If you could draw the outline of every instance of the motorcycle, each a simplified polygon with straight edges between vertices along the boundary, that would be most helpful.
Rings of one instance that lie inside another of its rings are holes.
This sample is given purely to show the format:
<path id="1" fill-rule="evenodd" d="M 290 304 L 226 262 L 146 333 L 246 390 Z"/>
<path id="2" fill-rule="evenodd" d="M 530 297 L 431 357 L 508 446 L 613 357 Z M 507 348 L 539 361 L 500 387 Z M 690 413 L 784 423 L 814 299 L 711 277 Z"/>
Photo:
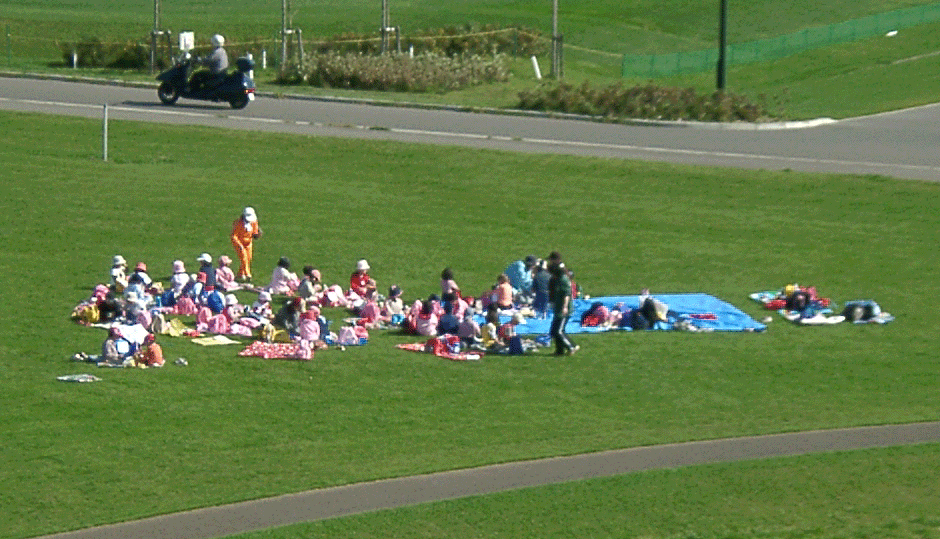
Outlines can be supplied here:
<path id="1" fill-rule="evenodd" d="M 172 105 L 181 97 L 191 99 L 228 102 L 233 109 L 242 109 L 255 98 L 255 85 L 249 74 L 254 69 L 254 63 L 251 59 L 243 57 L 236 60 L 236 71 L 222 74 L 220 80 L 200 84 L 196 76 L 190 77 L 194 62 L 188 54 L 179 58 L 174 66 L 158 75 L 157 80 L 162 81 L 157 90 L 158 97 L 163 104 Z"/>

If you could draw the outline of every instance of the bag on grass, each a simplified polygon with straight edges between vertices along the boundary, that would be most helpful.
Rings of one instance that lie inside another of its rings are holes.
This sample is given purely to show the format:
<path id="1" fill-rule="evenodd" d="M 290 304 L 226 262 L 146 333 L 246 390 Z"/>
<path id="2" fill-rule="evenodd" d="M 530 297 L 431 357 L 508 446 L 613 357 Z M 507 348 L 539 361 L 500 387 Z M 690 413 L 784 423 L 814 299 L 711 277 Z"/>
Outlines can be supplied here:
<path id="1" fill-rule="evenodd" d="M 339 344 L 344 345 L 359 345 L 359 338 L 356 333 L 356 330 L 351 326 L 345 326 L 340 329 L 338 337 Z"/>

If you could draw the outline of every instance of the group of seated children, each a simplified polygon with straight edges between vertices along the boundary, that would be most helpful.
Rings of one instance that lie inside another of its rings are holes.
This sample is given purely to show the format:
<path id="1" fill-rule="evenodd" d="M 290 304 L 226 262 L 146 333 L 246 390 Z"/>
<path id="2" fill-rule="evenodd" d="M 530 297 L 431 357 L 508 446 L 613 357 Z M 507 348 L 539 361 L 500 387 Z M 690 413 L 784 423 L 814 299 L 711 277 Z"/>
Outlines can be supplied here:
<path id="1" fill-rule="evenodd" d="M 157 314 L 196 315 L 196 331 L 250 336 L 260 328 L 270 326 L 269 335 L 279 329 L 293 338 L 317 341 L 328 326 L 319 307 L 343 307 L 353 310 L 358 317 L 358 325 L 368 329 L 400 325 L 405 332 L 423 336 L 458 335 L 466 347 L 490 351 L 507 351 L 516 337 L 514 327 L 525 321 L 517 309 L 531 307 L 537 316 L 546 316 L 548 299 L 548 274 L 544 262 L 533 256 L 514 262 L 498 277 L 496 285 L 478 299 L 464 297 L 451 269 L 446 267 L 441 274 L 441 295 L 432 294 L 427 300 L 417 300 L 406 309 L 399 286 L 390 286 L 387 298 L 378 294 L 376 281 L 369 275 L 370 265 L 366 259 L 359 260 L 350 278 L 348 291 L 339 285 L 325 286 L 320 271 L 311 266 L 305 266 L 300 277 L 291 271 L 290 260 L 286 257 L 279 258 L 267 287 L 259 288 L 237 283 L 228 255 L 219 257 L 217 266 L 213 267 L 211 254 L 203 253 L 195 260 L 200 265 L 197 273 L 188 273 L 182 260 L 173 261 L 167 289 L 148 275 L 146 263 L 140 262 L 131 273 L 123 256 L 114 256 L 110 273 L 110 286 L 100 285 L 76 318 L 82 323 L 113 322 L 139 323 L 150 330 Z M 126 361 L 128 356 L 111 350 L 111 345 L 121 339 L 112 335 L 104 343 L 101 356 L 92 356 L 107 364 Z M 240 289 L 258 292 L 257 300 L 249 306 L 242 306 L 233 292 Z M 271 305 L 273 295 L 288 295 L 286 303 L 275 314 Z M 486 310 L 486 324 L 482 329 L 473 316 L 481 308 Z M 162 358 L 158 360 L 148 356 L 136 362 L 145 365 L 162 364 Z M 508 323 L 499 324 L 499 313 L 516 313 Z M 140 350 L 159 350 L 152 337 Z"/>
<path id="2" fill-rule="evenodd" d="M 102 344 L 101 355 L 89 355 L 81 352 L 74 355 L 72 360 L 93 363 L 100 367 L 137 367 L 141 368 L 162 367 L 165 363 L 162 348 L 156 341 L 154 333 L 147 333 L 139 344 L 127 339 L 118 327 L 109 328 L 108 336 Z"/>

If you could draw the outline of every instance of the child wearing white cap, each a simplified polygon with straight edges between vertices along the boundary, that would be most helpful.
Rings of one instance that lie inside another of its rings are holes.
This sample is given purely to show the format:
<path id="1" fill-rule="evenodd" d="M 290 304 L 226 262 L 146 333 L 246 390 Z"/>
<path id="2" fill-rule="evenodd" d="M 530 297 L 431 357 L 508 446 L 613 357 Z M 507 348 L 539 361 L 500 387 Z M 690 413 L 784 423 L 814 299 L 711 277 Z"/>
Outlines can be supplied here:
<path id="1" fill-rule="evenodd" d="M 127 265 L 126 261 L 122 255 L 114 255 L 112 262 L 112 266 L 110 270 L 110 283 L 118 293 L 122 293 L 127 284 L 127 278 L 126 273 Z"/>
<path id="2" fill-rule="evenodd" d="M 206 274 L 206 278 L 205 285 L 215 287 L 216 285 L 216 271 L 212 264 L 212 258 L 210 254 L 205 252 L 200 254 L 197 260 L 200 264 L 198 272 Z"/>
<path id="3" fill-rule="evenodd" d="M 240 262 L 240 266 L 236 276 L 240 279 L 247 280 L 251 280 L 252 276 L 251 269 L 251 264 L 253 256 L 253 241 L 261 237 L 262 233 L 255 210 L 251 207 L 245 207 L 241 216 L 233 222 L 233 227 L 231 235 L 231 241 Z"/>
<path id="4" fill-rule="evenodd" d="M 355 271 L 352 274 L 350 280 L 350 290 L 362 298 L 368 298 L 372 293 L 376 291 L 377 286 L 375 281 L 369 274 L 370 266 L 366 259 L 362 259 L 357 262 Z"/>

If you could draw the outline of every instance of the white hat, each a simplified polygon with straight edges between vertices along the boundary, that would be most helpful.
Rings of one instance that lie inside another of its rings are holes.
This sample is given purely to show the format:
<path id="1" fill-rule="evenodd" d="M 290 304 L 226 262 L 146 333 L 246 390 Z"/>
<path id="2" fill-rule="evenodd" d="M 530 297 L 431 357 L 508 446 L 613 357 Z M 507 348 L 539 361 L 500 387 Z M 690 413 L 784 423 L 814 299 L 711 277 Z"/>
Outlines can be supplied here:
<path id="1" fill-rule="evenodd" d="M 238 304 L 238 300 L 235 294 L 230 293 L 226 295 L 226 305 L 229 306 L 237 305 Z"/>
<path id="2" fill-rule="evenodd" d="M 243 216 L 246 221 L 250 223 L 257 221 L 257 216 L 255 211 L 253 207 L 245 207 L 243 211 Z"/>
<path id="3" fill-rule="evenodd" d="M 113 258 L 113 264 L 114 266 L 121 265 L 126 265 L 126 261 L 122 255 L 115 255 Z"/>
<path id="4" fill-rule="evenodd" d="M 362 259 L 357 262 L 357 263 L 356 267 L 357 271 L 366 271 L 370 269 L 370 267 L 366 259 Z"/>
<path id="5" fill-rule="evenodd" d="M 210 263 L 212 262 L 212 256 L 207 253 L 202 253 L 197 259 L 197 261 L 201 262 Z"/>
<path id="6" fill-rule="evenodd" d="M 220 47 L 224 45 L 225 41 L 224 37 L 220 34 L 216 34 L 211 37 L 211 44 L 216 47 Z"/>

